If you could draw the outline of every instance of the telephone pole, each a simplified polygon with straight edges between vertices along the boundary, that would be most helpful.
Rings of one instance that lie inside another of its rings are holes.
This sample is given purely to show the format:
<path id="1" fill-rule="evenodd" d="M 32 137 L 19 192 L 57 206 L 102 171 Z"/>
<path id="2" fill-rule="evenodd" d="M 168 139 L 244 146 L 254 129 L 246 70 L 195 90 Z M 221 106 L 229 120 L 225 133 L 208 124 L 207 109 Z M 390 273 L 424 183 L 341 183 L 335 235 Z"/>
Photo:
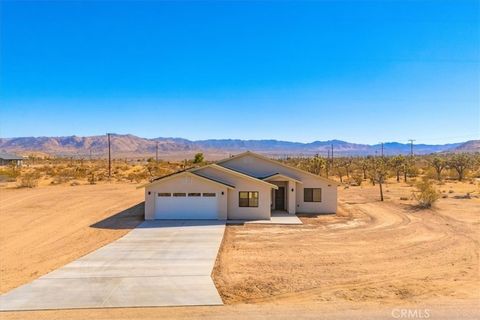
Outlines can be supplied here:
<path id="1" fill-rule="evenodd" d="M 109 133 L 107 133 L 108 141 L 108 172 L 109 180 L 111 177 L 111 137 L 110 139 L 111 134 Z"/>
<path id="2" fill-rule="evenodd" d="M 407 140 L 410 142 L 410 156 L 413 157 L 413 142 L 417 140 L 411 139 Z"/>
<path id="3" fill-rule="evenodd" d="M 158 163 L 158 141 L 156 141 L 156 163 Z"/>
<path id="4" fill-rule="evenodd" d="M 384 144 L 385 143 L 381 142 L 381 153 L 382 159 L 384 156 Z"/>

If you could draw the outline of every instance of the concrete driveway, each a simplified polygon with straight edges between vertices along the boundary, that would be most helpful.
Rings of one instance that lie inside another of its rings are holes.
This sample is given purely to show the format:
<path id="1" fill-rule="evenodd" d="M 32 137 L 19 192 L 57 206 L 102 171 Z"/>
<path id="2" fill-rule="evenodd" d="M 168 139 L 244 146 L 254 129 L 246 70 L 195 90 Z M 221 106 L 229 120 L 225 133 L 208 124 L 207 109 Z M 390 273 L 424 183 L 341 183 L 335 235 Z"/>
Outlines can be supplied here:
<path id="1" fill-rule="evenodd" d="M 95 251 L 40 278 L 0 296 L 0 310 L 27 310 L 115 307 L 165 306 L 210 305 L 221 305 L 222 301 L 211 278 L 211 274 L 222 239 L 226 222 L 211 220 L 165 220 L 163 221 L 147 221 L 120 239 Z"/>

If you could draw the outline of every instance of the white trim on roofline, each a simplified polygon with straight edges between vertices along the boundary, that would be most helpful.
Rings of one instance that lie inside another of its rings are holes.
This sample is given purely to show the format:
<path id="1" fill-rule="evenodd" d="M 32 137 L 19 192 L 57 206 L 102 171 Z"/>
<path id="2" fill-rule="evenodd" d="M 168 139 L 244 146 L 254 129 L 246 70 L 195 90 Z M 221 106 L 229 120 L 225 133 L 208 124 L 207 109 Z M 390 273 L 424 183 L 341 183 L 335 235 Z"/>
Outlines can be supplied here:
<path id="1" fill-rule="evenodd" d="M 324 181 L 335 185 L 340 186 L 340 184 L 336 181 L 317 175 L 301 169 L 291 166 L 285 164 L 262 155 L 250 151 L 246 151 L 246 152 L 241 153 L 232 157 L 220 160 L 215 163 L 219 164 L 227 162 L 230 160 L 240 158 L 247 155 L 251 155 L 260 159 L 261 159 L 277 164 L 286 168 L 294 170 L 306 174 Z"/>
<path id="2" fill-rule="evenodd" d="M 198 174 L 193 173 L 189 171 L 182 171 L 164 178 L 160 178 L 149 183 L 140 186 L 137 188 L 147 187 L 156 184 L 168 181 L 172 179 L 186 175 L 192 176 L 198 178 L 207 182 L 225 187 L 229 189 L 235 189 L 235 187 L 225 183 L 211 179 L 212 178 L 202 176 Z"/>
<path id="3" fill-rule="evenodd" d="M 206 168 L 210 167 L 227 173 L 251 180 L 252 181 L 265 184 L 269 186 L 274 189 L 278 189 L 278 186 L 275 185 L 268 182 L 251 176 L 231 169 L 218 165 L 214 163 L 215 164 L 212 164 L 197 168 L 190 170 L 193 172 Z"/>

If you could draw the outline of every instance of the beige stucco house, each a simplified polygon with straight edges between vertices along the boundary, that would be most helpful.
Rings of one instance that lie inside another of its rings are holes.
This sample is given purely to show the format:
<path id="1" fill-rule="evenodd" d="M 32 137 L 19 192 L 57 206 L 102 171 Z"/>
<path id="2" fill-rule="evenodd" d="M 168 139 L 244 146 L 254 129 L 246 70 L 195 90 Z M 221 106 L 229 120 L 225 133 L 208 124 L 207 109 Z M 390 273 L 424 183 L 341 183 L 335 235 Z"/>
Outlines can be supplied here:
<path id="1" fill-rule="evenodd" d="M 261 155 L 247 151 L 247 152 L 198 168 L 187 170 L 156 179 L 145 186 L 145 219 L 241 219 L 245 220 L 270 219 L 272 212 L 285 212 L 290 214 L 301 213 L 335 213 L 337 209 L 337 182 L 284 164 Z"/>

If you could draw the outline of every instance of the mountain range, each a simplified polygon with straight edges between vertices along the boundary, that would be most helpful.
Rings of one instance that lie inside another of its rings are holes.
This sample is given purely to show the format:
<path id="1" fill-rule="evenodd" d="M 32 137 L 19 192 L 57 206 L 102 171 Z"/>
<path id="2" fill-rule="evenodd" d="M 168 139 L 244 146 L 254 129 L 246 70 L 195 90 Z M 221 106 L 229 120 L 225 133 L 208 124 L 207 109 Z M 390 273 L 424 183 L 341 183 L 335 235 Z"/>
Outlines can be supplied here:
<path id="1" fill-rule="evenodd" d="M 113 157 L 148 157 L 155 156 L 157 145 L 160 158 L 169 159 L 181 159 L 189 157 L 197 152 L 203 152 L 208 159 L 215 159 L 249 150 L 273 156 L 296 155 L 310 156 L 317 153 L 325 157 L 333 145 L 334 156 L 342 156 L 374 155 L 381 153 L 381 145 L 357 144 L 339 140 L 317 141 L 307 143 L 273 140 L 212 139 L 194 141 L 181 138 L 166 138 L 162 137 L 150 139 L 144 138 L 129 134 L 111 134 L 111 148 Z M 108 150 L 108 140 L 106 135 L 96 136 L 32 137 L 0 138 L 0 151 L 5 152 L 16 153 L 26 155 L 33 153 L 39 153 L 47 155 L 83 157 L 106 157 Z M 480 140 L 472 140 L 462 143 L 454 143 L 437 145 L 421 144 L 413 145 L 414 154 L 427 154 L 445 152 L 480 152 Z M 401 154 L 409 154 L 411 146 L 407 143 L 388 142 L 383 144 L 384 154 L 388 155 Z"/>

